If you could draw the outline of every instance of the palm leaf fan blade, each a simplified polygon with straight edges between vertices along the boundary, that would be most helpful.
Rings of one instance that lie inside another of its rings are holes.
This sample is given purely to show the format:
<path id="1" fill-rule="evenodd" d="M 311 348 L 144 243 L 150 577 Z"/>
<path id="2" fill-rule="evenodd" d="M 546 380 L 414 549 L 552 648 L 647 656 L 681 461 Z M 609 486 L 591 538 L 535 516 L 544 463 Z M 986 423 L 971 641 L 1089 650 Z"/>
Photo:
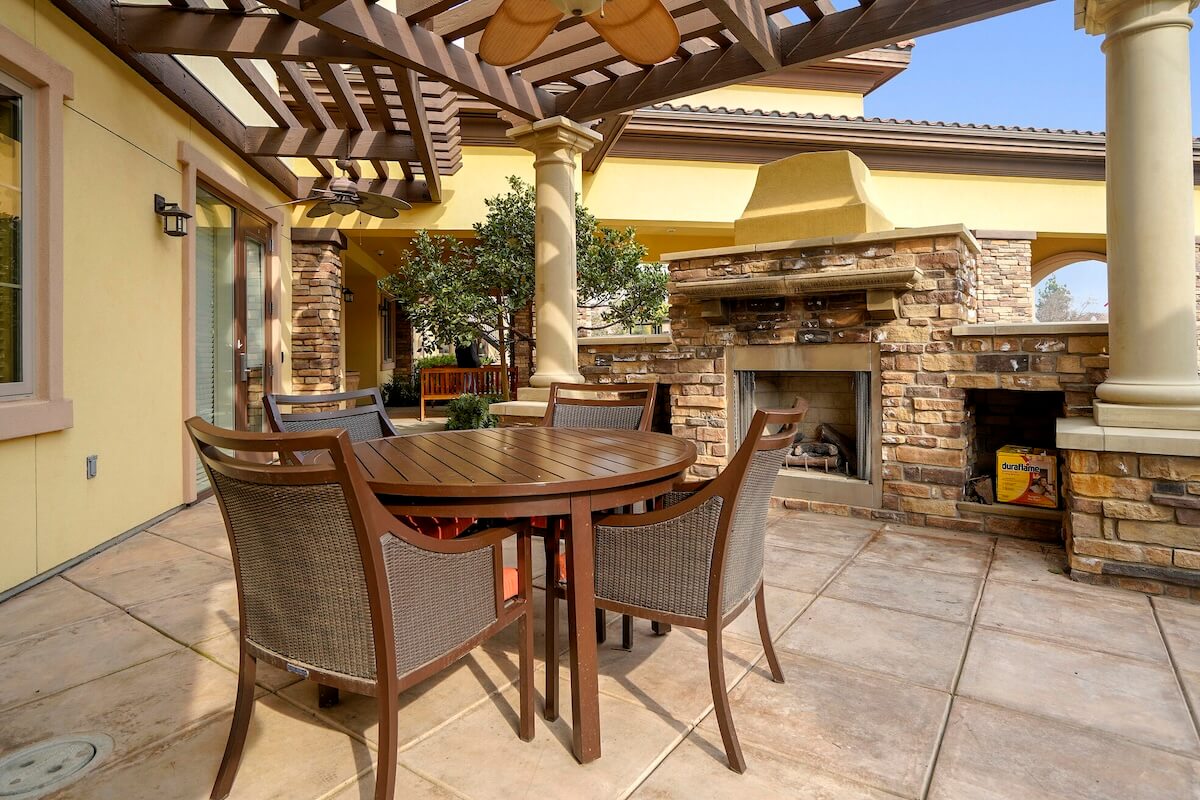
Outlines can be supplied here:
<path id="1" fill-rule="evenodd" d="M 314 205 L 305 215 L 308 218 L 318 218 L 330 215 L 334 212 L 331 205 L 328 200 L 322 200 Z"/>
<path id="2" fill-rule="evenodd" d="M 378 195 L 364 193 L 360 195 L 361 202 L 358 208 L 359 213 L 378 218 L 387 219 L 392 219 L 400 216 L 398 207 L 385 202 L 388 198 Z"/>
<path id="3" fill-rule="evenodd" d="M 606 3 L 601 12 L 590 14 L 584 18 L 613 49 L 630 62 L 643 65 L 655 64 L 670 59 L 679 48 L 681 39 L 675 20 L 660 0 L 621 0 Z"/>
<path id="4" fill-rule="evenodd" d="M 485 28 L 479 44 L 479 56 L 486 62 L 495 66 L 510 66 L 523 60 L 536 50 L 555 28 L 562 17 L 562 13 L 547 0 L 504 0 Z"/>

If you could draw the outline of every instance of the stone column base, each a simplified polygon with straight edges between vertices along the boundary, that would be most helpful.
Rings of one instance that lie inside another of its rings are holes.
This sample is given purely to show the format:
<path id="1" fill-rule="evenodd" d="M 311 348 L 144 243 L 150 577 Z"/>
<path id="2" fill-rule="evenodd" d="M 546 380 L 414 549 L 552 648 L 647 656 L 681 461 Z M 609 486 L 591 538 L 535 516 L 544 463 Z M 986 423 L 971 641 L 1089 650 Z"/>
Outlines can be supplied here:
<path id="1" fill-rule="evenodd" d="M 1083 582 L 1109 584 L 1144 593 L 1200 599 L 1200 433 L 1186 431 L 1166 432 L 1104 427 L 1089 422 L 1060 420 L 1058 443 L 1064 455 L 1065 541 L 1072 578 Z"/>
<path id="2" fill-rule="evenodd" d="M 1200 431 L 1200 406 L 1141 406 L 1111 403 L 1098 400 L 1094 402 L 1094 417 L 1098 425 L 1106 427 L 1143 428 Z"/>

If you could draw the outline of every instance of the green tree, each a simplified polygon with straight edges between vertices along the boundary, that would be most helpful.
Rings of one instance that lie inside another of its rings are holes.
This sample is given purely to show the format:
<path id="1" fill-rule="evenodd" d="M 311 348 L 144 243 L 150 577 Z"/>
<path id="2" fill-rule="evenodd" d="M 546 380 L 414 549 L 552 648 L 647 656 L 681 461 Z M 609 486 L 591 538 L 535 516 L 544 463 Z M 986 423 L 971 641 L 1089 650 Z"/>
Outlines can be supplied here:
<path id="1" fill-rule="evenodd" d="M 441 344 L 455 344 L 491 337 L 501 353 L 501 367 L 506 367 L 507 333 L 513 314 L 525 308 L 534 298 L 535 188 L 517 177 L 509 177 L 509 191 L 485 201 L 487 212 L 484 221 L 474 224 L 475 244 L 447 236 L 435 236 L 421 230 L 395 272 L 379 281 L 381 289 L 395 297 L 407 311 L 415 329 L 428 339 Z M 662 323 L 666 317 L 667 272 L 663 264 L 645 263 L 646 248 L 636 241 L 635 229 L 613 230 L 602 225 L 576 200 L 578 291 L 580 307 L 601 310 L 599 328 Z"/>
<path id="2" fill-rule="evenodd" d="M 1042 284 L 1037 294 L 1035 316 L 1039 322 L 1050 322 L 1069 321 L 1074 319 L 1073 297 L 1069 288 L 1057 280 L 1056 276 L 1050 276 Z"/>

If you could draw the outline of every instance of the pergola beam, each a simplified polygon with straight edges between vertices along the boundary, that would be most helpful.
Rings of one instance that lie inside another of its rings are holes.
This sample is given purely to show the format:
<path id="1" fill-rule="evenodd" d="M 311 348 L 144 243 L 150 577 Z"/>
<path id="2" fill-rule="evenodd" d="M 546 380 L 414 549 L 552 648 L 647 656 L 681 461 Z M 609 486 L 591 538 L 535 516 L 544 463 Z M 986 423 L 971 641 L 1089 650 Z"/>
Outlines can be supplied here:
<path id="1" fill-rule="evenodd" d="M 869 50 L 876 47 L 1045 3 L 1050 0 L 876 0 L 872 5 L 855 7 L 824 16 L 820 20 L 794 25 L 780 30 L 781 67 L 813 63 Z M 622 111 L 630 111 L 708 89 L 739 83 L 769 73 L 741 42 L 726 49 L 716 49 L 693 56 L 685 62 L 671 61 L 558 96 L 556 113 L 584 122 Z"/>
<path id="2" fill-rule="evenodd" d="M 245 134 L 244 152 L 248 154 L 295 157 L 347 158 L 365 160 L 407 161 L 418 157 L 412 138 L 408 134 L 336 129 L 318 130 L 303 128 L 288 129 L 271 127 L 248 127 Z"/>
<path id="3" fill-rule="evenodd" d="M 263 0 L 264 4 L 289 17 L 299 19 L 327 33 L 330 38 L 337 38 L 386 60 L 434 77 L 525 119 L 533 120 L 545 118 L 553 107 L 553 98 L 521 77 L 510 75 L 504 70 L 486 63 L 476 55 L 456 45 L 448 44 L 441 36 L 419 25 L 410 25 L 406 19 L 382 7 L 370 5 L 364 0 L 347 0 L 322 15 L 313 14 L 285 0 Z"/>
<path id="4" fill-rule="evenodd" d="M 136 52 L 221 57 L 307 61 L 328 60 L 338 63 L 380 62 L 378 55 L 345 43 L 335 37 L 323 36 L 315 26 L 274 15 L 245 15 L 238 13 L 186 13 L 159 6 L 115 6 L 114 12 L 119 20 L 118 33 L 120 44 Z"/>
<path id="5" fill-rule="evenodd" d="M 616 114 L 604 118 L 595 126 L 595 130 L 602 135 L 603 139 L 582 155 L 582 167 L 585 172 L 596 172 L 607 155 L 616 143 L 624 129 L 632 119 L 633 114 Z"/>
<path id="6" fill-rule="evenodd" d="M 250 61 L 245 59 L 223 59 L 223 64 L 275 123 L 282 128 L 293 128 L 300 127 L 301 123 L 283 101 L 276 90 Z"/>
<path id="7" fill-rule="evenodd" d="M 781 67 L 780 38 L 779 30 L 756 0 L 703 0 L 704 4 L 722 23 L 725 27 L 747 50 L 764 69 L 773 70 Z"/>
<path id="8" fill-rule="evenodd" d="M 400 68 L 393 68 L 393 75 L 411 135 L 427 186 L 429 196 L 435 202 L 441 202 L 440 175 L 431 131 L 417 75 L 413 71 Z"/>
<path id="9" fill-rule="evenodd" d="M 166 97 L 186 112 L 225 145 L 238 153 L 245 136 L 245 126 L 180 62 L 167 56 L 134 51 L 121 40 L 121 18 L 108 0 L 53 0 L 55 6 L 102 44 L 112 51 Z M 273 157 L 250 157 L 249 163 L 289 197 L 299 197 L 296 177 L 282 161 Z M 164 13 L 193 15 L 193 12 L 168 11 Z"/>

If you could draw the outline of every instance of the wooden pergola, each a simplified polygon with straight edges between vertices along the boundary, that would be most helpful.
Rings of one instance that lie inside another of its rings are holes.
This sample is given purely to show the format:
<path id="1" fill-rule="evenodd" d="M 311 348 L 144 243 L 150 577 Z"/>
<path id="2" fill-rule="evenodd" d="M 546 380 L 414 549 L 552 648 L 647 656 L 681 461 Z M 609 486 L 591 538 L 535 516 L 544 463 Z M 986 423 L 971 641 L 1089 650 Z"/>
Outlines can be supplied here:
<path id="1" fill-rule="evenodd" d="M 641 67 L 625 60 L 579 18 L 566 17 L 527 60 L 507 68 L 492 67 L 474 53 L 481 33 L 501 0 L 396 0 L 396 11 L 368 0 L 222 0 L 223 8 L 210 8 L 201 0 L 170 0 L 170 5 L 113 5 L 107 0 L 53 0 L 55 4 L 292 197 L 305 197 L 316 179 L 297 177 L 279 157 L 305 157 L 325 178 L 333 175 L 332 159 L 349 159 L 359 187 L 414 202 L 441 202 L 441 176 L 455 172 L 461 162 L 456 103 L 459 92 L 490 104 L 511 120 L 534 122 L 556 116 L 594 125 L 605 140 L 588 154 L 589 169 L 595 169 L 635 109 L 803 65 L 816 63 L 1046 2 L 1042 0 L 857 0 L 856 6 L 838 11 L 830 0 L 663 0 L 681 32 L 681 45 L 670 60 Z M 231 113 L 176 56 L 218 58 L 274 123 L 270 126 L 248 126 Z M 794 24 L 781 12 L 797 8 L 806 19 Z"/>

